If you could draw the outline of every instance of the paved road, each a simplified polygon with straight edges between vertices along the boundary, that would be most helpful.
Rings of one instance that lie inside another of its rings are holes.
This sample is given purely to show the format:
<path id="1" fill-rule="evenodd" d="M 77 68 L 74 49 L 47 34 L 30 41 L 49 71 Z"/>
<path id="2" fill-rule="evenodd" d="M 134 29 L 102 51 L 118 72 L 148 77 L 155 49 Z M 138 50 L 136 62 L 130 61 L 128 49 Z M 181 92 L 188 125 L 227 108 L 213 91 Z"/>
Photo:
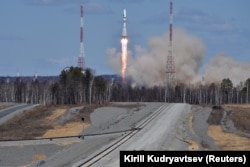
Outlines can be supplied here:
<path id="1" fill-rule="evenodd" d="M 23 103 L 21 104 L 15 104 L 15 105 L 8 108 L 6 108 L 2 110 L 0 110 L 0 125 L 2 124 L 16 115 L 17 115 L 23 112 L 24 110 L 32 108 L 38 105 L 28 104 Z"/>
<path id="2" fill-rule="evenodd" d="M 190 106 L 186 104 L 168 104 L 163 106 L 161 110 L 160 114 L 156 115 L 153 120 L 149 121 L 142 129 L 137 132 L 130 138 L 106 156 L 96 162 L 93 166 L 102 166 L 115 167 L 119 166 L 119 150 L 167 150 L 170 146 L 175 137 L 175 133 L 178 126 L 178 122 L 183 112 L 190 109 Z M 85 136 L 84 141 L 67 149 L 61 151 L 45 160 L 47 161 L 41 167 L 69 167 L 71 166 L 76 167 L 94 157 L 122 139 L 130 132 L 120 132 L 122 133 L 100 135 L 94 136 Z M 153 115 L 154 115 L 154 112 L 148 116 L 136 124 L 140 124 Z"/>
<path id="3" fill-rule="evenodd" d="M 1 118 L 15 111 L 26 107 L 30 105 L 28 104 L 18 104 L 11 107 L 7 108 L 6 108 L 2 110 L 0 110 L 0 118 Z"/>

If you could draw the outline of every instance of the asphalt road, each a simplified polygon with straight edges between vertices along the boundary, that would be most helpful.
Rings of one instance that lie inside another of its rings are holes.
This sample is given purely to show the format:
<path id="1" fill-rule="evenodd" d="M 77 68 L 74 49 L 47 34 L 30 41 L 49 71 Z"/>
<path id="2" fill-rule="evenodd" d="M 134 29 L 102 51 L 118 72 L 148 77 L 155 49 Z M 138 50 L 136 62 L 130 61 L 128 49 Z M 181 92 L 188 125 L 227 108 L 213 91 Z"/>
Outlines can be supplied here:
<path id="1" fill-rule="evenodd" d="M 0 110 L 0 125 L 4 123 L 15 116 L 22 113 L 25 110 L 27 110 L 37 106 L 39 104 L 29 104 L 23 103 L 21 104 L 15 104 L 14 106 Z"/>
<path id="2" fill-rule="evenodd" d="M 17 104 L 11 107 L 7 108 L 6 108 L 2 110 L 0 110 L 0 118 L 2 118 L 11 113 L 16 111 L 17 110 L 30 106 L 30 104 Z"/>

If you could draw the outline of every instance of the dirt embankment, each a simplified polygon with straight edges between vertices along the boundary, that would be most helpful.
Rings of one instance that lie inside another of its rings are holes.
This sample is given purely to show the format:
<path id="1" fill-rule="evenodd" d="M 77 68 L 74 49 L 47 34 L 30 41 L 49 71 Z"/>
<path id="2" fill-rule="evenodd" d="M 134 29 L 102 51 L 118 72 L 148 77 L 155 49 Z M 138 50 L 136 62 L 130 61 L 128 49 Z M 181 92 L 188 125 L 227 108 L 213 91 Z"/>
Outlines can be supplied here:
<path id="1" fill-rule="evenodd" d="M 250 105 L 226 105 L 222 107 L 225 109 L 216 109 L 212 111 L 207 121 L 209 124 L 208 131 L 208 135 L 213 138 L 215 142 L 219 147 L 222 150 L 250 150 L 250 138 L 245 135 L 243 135 L 240 133 L 233 133 L 233 131 L 243 132 L 246 134 L 250 134 Z M 233 121 L 233 125 L 230 126 L 225 123 L 229 121 Z M 226 125 L 226 129 L 230 131 L 231 132 L 225 131 L 225 127 Z M 234 130 L 229 130 L 232 129 Z"/>
<path id="2" fill-rule="evenodd" d="M 38 138 L 49 138 L 67 136 L 75 136 L 79 134 L 83 129 L 83 125 L 82 122 L 77 121 L 75 122 L 71 122 L 65 123 L 61 125 L 57 124 L 57 120 L 62 116 L 65 115 L 68 109 L 66 108 L 60 108 L 54 110 L 52 115 L 49 116 L 43 121 L 47 124 L 52 126 L 52 128 L 47 130 L 41 137 Z"/>
<path id="3" fill-rule="evenodd" d="M 28 111 L 26 111 L 22 114 L 11 119 L 4 124 L 0 126 L 0 132 L 1 130 L 0 139 L 2 140 L 6 140 L 13 139 L 11 140 L 20 139 L 28 139 L 33 138 L 37 136 L 41 136 L 46 130 L 52 128 L 51 125 L 46 125 L 41 118 L 42 118 L 46 117 L 50 115 L 52 111 L 46 106 L 40 106 Z"/>
<path id="4" fill-rule="evenodd" d="M 16 140 L 25 139 L 46 138 L 55 137 L 72 136 L 77 135 L 83 130 L 82 123 L 81 118 L 80 120 L 80 115 L 76 116 L 77 117 L 62 124 L 58 124 L 57 121 L 62 115 L 66 114 L 71 106 L 64 106 L 40 106 L 28 111 L 26 111 L 22 114 L 13 118 L 4 124 L 0 126 L 0 130 L 1 132 L 0 136 L 0 140 Z M 89 110 L 85 113 L 86 109 L 80 112 L 86 114 L 92 112 L 93 110 Z M 85 121 L 88 122 L 88 119 Z"/>

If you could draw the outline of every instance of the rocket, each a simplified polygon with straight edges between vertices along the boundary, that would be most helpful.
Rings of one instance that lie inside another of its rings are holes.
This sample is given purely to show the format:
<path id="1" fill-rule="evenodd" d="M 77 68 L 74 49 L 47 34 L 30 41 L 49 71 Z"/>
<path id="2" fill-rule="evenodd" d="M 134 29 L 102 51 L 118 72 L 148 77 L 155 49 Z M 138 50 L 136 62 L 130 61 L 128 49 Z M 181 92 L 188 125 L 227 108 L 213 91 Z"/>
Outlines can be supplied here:
<path id="1" fill-rule="evenodd" d="M 124 9 L 123 12 L 123 25 L 122 38 L 127 38 L 127 34 L 126 25 L 126 9 Z"/>
<path id="2" fill-rule="evenodd" d="M 124 9 L 123 12 L 123 21 L 126 22 L 126 9 Z"/>

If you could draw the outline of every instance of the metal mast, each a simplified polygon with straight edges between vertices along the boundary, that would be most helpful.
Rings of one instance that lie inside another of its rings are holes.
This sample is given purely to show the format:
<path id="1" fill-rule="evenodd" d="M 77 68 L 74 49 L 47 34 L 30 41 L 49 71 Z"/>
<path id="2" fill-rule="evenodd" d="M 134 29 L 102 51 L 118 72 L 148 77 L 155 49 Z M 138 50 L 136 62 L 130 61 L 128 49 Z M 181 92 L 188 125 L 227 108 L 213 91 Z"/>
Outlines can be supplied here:
<path id="1" fill-rule="evenodd" d="M 127 18 L 126 13 L 126 9 L 124 9 L 123 12 L 123 27 L 121 41 L 122 50 L 121 57 L 121 64 L 122 62 L 121 70 L 122 80 L 122 84 L 125 85 L 126 83 L 126 77 L 127 63 L 127 59 L 128 53 L 127 48 L 128 40 L 126 26 L 126 20 Z"/>
<path id="2" fill-rule="evenodd" d="M 167 76 L 167 85 L 165 86 L 169 86 L 172 87 L 176 85 L 176 76 L 175 63 L 173 54 L 172 37 L 173 37 L 172 30 L 173 14 L 173 4 L 171 0 L 170 1 L 170 19 L 169 36 L 169 46 L 167 60 L 167 64 L 166 68 L 167 68 L 166 72 Z"/>
<path id="3" fill-rule="evenodd" d="M 85 60 L 84 49 L 83 34 L 83 7 L 81 4 L 80 9 L 80 54 L 78 58 L 78 67 L 82 68 L 83 69 L 85 64 Z"/>

